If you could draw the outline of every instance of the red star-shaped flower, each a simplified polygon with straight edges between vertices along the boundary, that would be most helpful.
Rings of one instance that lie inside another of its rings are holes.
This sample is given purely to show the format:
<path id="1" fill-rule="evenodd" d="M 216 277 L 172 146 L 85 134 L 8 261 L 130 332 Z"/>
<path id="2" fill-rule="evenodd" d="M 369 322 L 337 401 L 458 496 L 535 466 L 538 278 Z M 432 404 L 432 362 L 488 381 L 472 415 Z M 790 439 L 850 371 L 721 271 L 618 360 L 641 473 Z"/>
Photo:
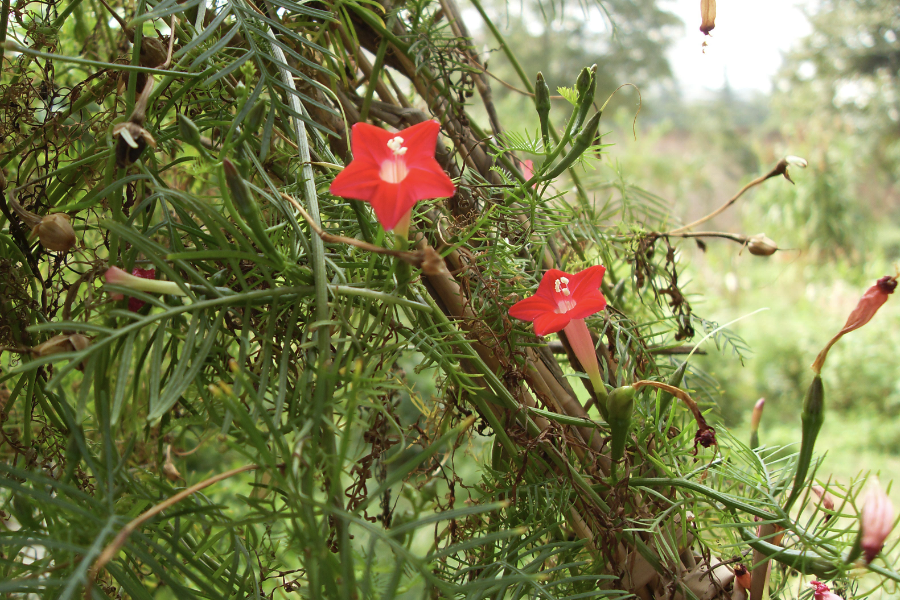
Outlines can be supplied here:
<path id="1" fill-rule="evenodd" d="M 534 330 L 537 335 L 542 336 L 562 330 L 574 319 L 583 319 L 606 308 L 606 301 L 599 289 L 605 272 L 605 267 L 597 265 L 572 275 L 555 269 L 548 270 L 543 277 L 535 295 L 518 302 L 510 308 L 509 313 L 514 318 L 534 322 Z"/>
<path id="2" fill-rule="evenodd" d="M 353 159 L 334 180 L 329 191 L 334 195 L 369 202 L 382 226 L 387 230 L 392 230 L 411 209 L 417 201 L 422 199 L 451 197 L 455 192 L 455 186 L 437 162 L 434 156 L 440 125 L 435 121 L 429 120 L 395 133 L 390 132 L 366 123 L 358 123 L 353 126 L 351 140 Z"/>

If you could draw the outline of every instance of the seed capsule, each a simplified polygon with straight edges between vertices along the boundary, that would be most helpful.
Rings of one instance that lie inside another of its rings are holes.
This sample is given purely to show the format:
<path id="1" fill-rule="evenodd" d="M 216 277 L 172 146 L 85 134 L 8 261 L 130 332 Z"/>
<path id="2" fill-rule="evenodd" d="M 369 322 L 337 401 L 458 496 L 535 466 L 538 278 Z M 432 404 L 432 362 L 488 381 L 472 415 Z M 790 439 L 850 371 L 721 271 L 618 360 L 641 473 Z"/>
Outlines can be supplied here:
<path id="1" fill-rule="evenodd" d="M 12 209 L 27 226 L 31 228 L 33 236 L 37 236 L 42 246 L 50 251 L 66 252 L 76 245 L 77 241 L 74 230 L 71 224 L 69 215 L 62 213 L 55 213 L 42 217 L 23 208 L 16 200 L 10 199 L 9 203 Z"/>

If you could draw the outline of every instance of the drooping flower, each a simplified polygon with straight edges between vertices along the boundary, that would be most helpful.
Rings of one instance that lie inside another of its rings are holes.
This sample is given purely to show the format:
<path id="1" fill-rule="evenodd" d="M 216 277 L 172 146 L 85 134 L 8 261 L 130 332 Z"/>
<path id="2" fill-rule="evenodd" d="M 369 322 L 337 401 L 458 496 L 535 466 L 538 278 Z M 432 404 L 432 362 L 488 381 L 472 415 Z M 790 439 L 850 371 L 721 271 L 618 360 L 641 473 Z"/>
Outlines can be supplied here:
<path id="1" fill-rule="evenodd" d="M 810 583 L 810 586 L 814 588 L 814 600 L 843 600 L 840 596 L 830 591 L 830 588 L 825 584 L 815 580 Z"/>
<path id="2" fill-rule="evenodd" d="M 818 485 L 812 485 L 811 490 L 819 500 L 819 505 L 824 509 L 828 511 L 833 511 L 835 507 L 834 497 L 823 487 Z M 833 515 L 831 514 L 826 514 L 825 519 L 826 523 Z"/>
<path id="3" fill-rule="evenodd" d="M 894 526 L 894 511 L 891 501 L 875 478 L 874 484 L 869 491 L 860 516 L 861 538 L 861 546 L 867 563 L 871 562 L 882 549 L 885 541 Z"/>
<path id="4" fill-rule="evenodd" d="M 830 348 L 845 334 L 860 328 L 868 323 L 874 316 L 879 309 L 887 300 L 889 295 L 893 294 L 898 285 L 898 276 L 884 276 L 867 290 L 849 316 L 844 326 L 828 343 L 824 349 L 820 352 L 811 368 L 817 373 L 820 373 Z"/>
<path id="5" fill-rule="evenodd" d="M 436 121 L 428 120 L 395 133 L 390 132 L 366 123 L 358 123 L 353 126 L 351 140 L 353 159 L 337 176 L 330 187 L 330 192 L 338 196 L 370 202 L 378 220 L 386 230 L 392 230 L 406 218 L 417 201 L 422 199 L 451 197 L 455 192 L 455 186 L 437 162 L 434 155 L 440 126 Z"/>
<path id="6" fill-rule="evenodd" d="M 605 267 L 597 265 L 575 274 L 569 274 L 556 269 L 550 269 L 544 275 L 534 296 L 519 301 L 508 310 L 511 317 L 533 322 L 535 334 L 542 336 L 564 330 L 571 347 L 585 371 L 589 376 L 597 393 L 605 397 L 606 391 L 601 379 L 593 341 L 583 319 L 606 308 L 606 300 L 599 289 L 605 272 Z"/>

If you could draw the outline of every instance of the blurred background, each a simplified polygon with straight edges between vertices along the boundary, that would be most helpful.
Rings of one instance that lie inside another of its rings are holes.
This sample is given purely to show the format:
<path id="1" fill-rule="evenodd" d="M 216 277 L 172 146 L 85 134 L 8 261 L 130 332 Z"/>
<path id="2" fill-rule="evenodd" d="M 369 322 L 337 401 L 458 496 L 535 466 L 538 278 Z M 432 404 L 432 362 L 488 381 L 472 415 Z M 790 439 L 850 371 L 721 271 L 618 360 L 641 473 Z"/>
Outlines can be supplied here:
<path id="1" fill-rule="evenodd" d="M 785 250 L 768 257 L 753 256 L 728 240 L 706 239 L 705 250 L 692 240 L 679 241 L 682 272 L 695 313 L 721 325 L 746 316 L 728 328 L 745 343 L 702 345 L 708 355 L 693 358 L 691 364 L 711 378 L 693 380 L 699 393 L 739 437 L 748 438 L 750 410 L 759 397 L 767 398 L 760 434 L 762 444 L 787 444 L 799 441 L 800 405 L 812 375 L 809 366 L 831 336 L 839 330 L 864 291 L 881 276 L 895 274 L 900 256 L 896 178 L 900 156 L 900 4 L 886 0 L 719 2 L 715 29 L 706 37 L 700 31 L 700 0 L 610 0 L 602 5 L 526 1 L 485 5 L 530 75 L 542 70 L 552 89 L 571 83 L 581 66 L 598 63 L 598 105 L 624 83 L 635 84 L 641 96 L 631 86 L 620 89 L 608 104 L 601 130 L 610 146 L 599 169 L 584 173 L 585 180 L 610 183 L 593 197 L 595 204 L 639 202 L 653 196 L 671 211 L 673 227 L 689 222 L 720 206 L 747 182 L 772 168 L 785 154 L 807 158 L 810 167 L 790 171 L 795 184 L 775 177 L 745 194 L 732 208 L 698 229 L 753 235 L 763 232 Z M 886 483 L 900 466 L 900 335 L 897 330 L 900 300 L 889 302 L 868 326 L 845 337 L 834 349 L 824 373 L 829 413 L 816 449 L 829 452 L 818 477 L 848 480 L 865 471 L 881 472 Z M 503 119 L 533 133 L 538 126 L 531 100 L 509 87 L 521 87 L 511 65 L 485 31 L 472 32 L 481 42 Z"/>

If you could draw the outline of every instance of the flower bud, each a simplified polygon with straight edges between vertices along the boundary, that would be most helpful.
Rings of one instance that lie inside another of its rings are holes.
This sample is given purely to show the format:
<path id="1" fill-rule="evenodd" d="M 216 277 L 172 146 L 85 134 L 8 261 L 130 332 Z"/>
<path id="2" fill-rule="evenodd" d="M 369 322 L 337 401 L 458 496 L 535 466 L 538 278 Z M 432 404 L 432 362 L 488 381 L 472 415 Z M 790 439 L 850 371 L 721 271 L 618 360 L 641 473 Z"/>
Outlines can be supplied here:
<path id="1" fill-rule="evenodd" d="M 765 398 L 761 398 L 756 402 L 751 415 L 751 422 L 750 427 L 751 431 L 750 444 L 750 448 L 753 449 L 757 448 L 759 444 L 758 432 L 765 403 Z"/>
<path id="2" fill-rule="evenodd" d="M 758 256 L 769 256 L 775 253 L 778 249 L 777 243 L 767 237 L 764 233 L 760 233 L 749 238 L 747 245 L 748 251 L 752 254 Z"/>
<path id="3" fill-rule="evenodd" d="M 891 501 L 880 485 L 876 477 L 869 491 L 861 513 L 861 545 L 867 565 L 882 549 L 885 541 L 894 526 L 894 511 Z"/>
<path id="4" fill-rule="evenodd" d="M 814 600 L 844 600 L 839 596 L 831 592 L 829 587 L 825 584 L 817 581 L 811 581 L 810 586 L 814 588 Z"/>
<path id="5" fill-rule="evenodd" d="M 813 485 L 811 488 L 812 492 L 819 498 L 819 505 L 824 509 L 830 511 L 834 511 L 835 504 L 833 496 L 824 488 L 818 485 Z M 825 519 L 826 522 L 834 515 L 826 514 Z"/>
<path id="6" fill-rule="evenodd" d="M 538 71 L 535 87 L 535 105 L 539 118 L 543 142 L 545 151 L 549 150 L 550 143 L 549 130 L 549 114 L 551 107 L 550 89 L 543 77 L 542 73 Z"/>
<path id="7" fill-rule="evenodd" d="M 194 122 L 186 116 L 179 113 L 177 116 L 179 131 L 182 141 L 196 148 L 201 148 L 202 146 L 200 130 Z"/>
<path id="8" fill-rule="evenodd" d="M 166 294 L 182 296 L 187 295 L 176 283 L 169 281 L 163 281 L 155 280 L 129 274 L 117 267 L 110 267 L 103 276 L 107 283 L 149 293 Z"/>
<path id="9" fill-rule="evenodd" d="M 616 465 L 624 456 L 626 443 L 631 426 L 635 391 L 633 386 L 624 386 L 612 390 L 607 397 L 607 419 L 611 432 L 610 458 L 613 466 L 613 474 L 615 474 Z"/>

